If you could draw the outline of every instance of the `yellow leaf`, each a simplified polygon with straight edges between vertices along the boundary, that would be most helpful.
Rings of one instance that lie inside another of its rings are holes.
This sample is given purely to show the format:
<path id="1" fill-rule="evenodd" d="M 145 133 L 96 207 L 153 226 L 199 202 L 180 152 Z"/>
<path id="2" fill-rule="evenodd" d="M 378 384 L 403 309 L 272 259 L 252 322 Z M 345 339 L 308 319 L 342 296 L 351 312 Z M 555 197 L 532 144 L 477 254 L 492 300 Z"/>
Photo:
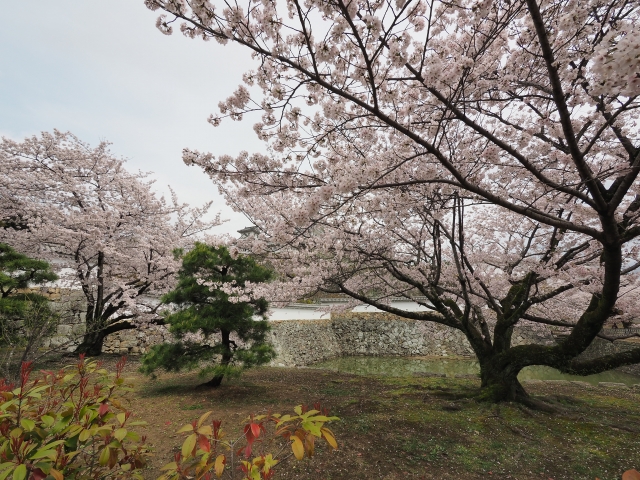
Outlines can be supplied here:
<path id="1" fill-rule="evenodd" d="M 301 405 L 299 405 L 294 408 L 294 412 L 298 415 L 301 415 L 302 413 L 302 409 Z"/>
<path id="2" fill-rule="evenodd" d="M 225 455 L 220 454 L 216 459 L 214 468 L 216 476 L 219 478 L 221 477 L 224 471 L 226 460 L 226 459 Z"/>
<path id="3" fill-rule="evenodd" d="M 118 428 L 120 429 L 116 429 L 114 433 L 114 437 L 119 441 L 121 441 L 126 437 L 127 433 L 127 429 L 123 428 Z"/>
<path id="4" fill-rule="evenodd" d="M 187 425 L 185 425 L 177 431 L 177 433 L 192 432 L 193 430 L 193 425 L 189 424 Z"/>
<path id="5" fill-rule="evenodd" d="M 49 475 L 53 476 L 55 480 L 63 480 L 64 478 L 62 472 L 55 470 L 57 469 L 51 468 L 49 472 Z"/>
<path id="6" fill-rule="evenodd" d="M 186 438 L 182 446 L 182 455 L 185 459 L 190 457 L 191 456 L 197 441 L 197 436 L 195 433 Z"/>
<path id="7" fill-rule="evenodd" d="M 315 438 L 313 435 L 309 435 L 305 438 L 304 443 L 305 449 L 308 457 L 312 457 L 314 453 L 314 442 Z"/>
<path id="8" fill-rule="evenodd" d="M 160 469 L 162 470 L 176 470 L 177 468 L 177 464 L 176 462 L 172 462 L 168 464 L 167 464 Z"/>
<path id="9" fill-rule="evenodd" d="M 117 419 L 121 426 L 122 425 L 123 425 L 125 421 L 126 418 L 125 413 L 120 413 L 118 414 L 117 415 Z"/>
<path id="10" fill-rule="evenodd" d="M 290 421 L 292 417 L 288 414 L 284 414 L 286 415 L 280 417 L 279 420 L 276 425 L 277 426 L 281 425 L 283 423 Z"/>
<path id="11" fill-rule="evenodd" d="M 321 431 L 323 435 L 327 442 L 332 448 L 337 449 L 338 445 L 332 432 L 327 428 L 322 428 Z"/>
<path id="12" fill-rule="evenodd" d="M 291 447 L 292 445 L 292 450 L 296 459 L 300 460 L 304 458 L 304 447 L 302 441 L 295 435 L 290 438 L 293 440 Z"/>
<path id="13" fill-rule="evenodd" d="M 199 434 L 204 435 L 211 435 L 213 434 L 212 427 L 208 425 L 206 425 L 201 427 L 197 430 L 198 435 Z"/>
<path id="14" fill-rule="evenodd" d="M 209 411 L 207 412 L 206 412 L 198 419 L 197 423 L 197 427 L 201 427 L 204 422 L 212 413 L 213 412 Z"/>
<path id="15" fill-rule="evenodd" d="M 279 460 L 273 458 L 272 454 L 267 454 L 264 459 L 264 462 L 263 473 L 269 473 L 269 472 L 273 467 L 279 463 Z"/>

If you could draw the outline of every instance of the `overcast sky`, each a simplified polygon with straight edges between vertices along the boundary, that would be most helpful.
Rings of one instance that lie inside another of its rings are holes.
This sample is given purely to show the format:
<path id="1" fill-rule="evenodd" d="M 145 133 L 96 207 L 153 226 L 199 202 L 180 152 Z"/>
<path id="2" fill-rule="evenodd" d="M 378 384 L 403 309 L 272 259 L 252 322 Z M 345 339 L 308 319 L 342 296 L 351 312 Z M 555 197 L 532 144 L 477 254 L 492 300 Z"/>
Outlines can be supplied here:
<path id="1" fill-rule="evenodd" d="M 253 66 L 248 51 L 233 46 L 187 39 L 180 34 L 165 37 L 155 27 L 156 12 L 148 11 L 141 0 L 21 0 L 4 3 L 0 30 L 0 134 L 15 139 L 57 129 L 72 132 L 82 140 L 94 145 L 104 138 L 112 143 L 112 153 L 128 159 L 127 165 L 130 170 L 152 171 L 159 191 L 165 191 L 168 183 L 175 189 L 181 200 L 196 205 L 213 198 L 216 208 L 231 221 L 215 230 L 220 233 L 233 232 L 248 225 L 247 219 L 226 207 L 209 179 L 198 168 L 185 166 L 181 160 L 181 150 L 186 147 L 216 154 L 236 154 L 242 150 L 255 151 L 265 149 L 251 128 L 257 118 L 247 118 L 242 122 L 228 121 L 216 128 L 205 122 L 209 114 L 218 112 L 217 103 L 229 96 L 241 81 L 242 73 Z"/>

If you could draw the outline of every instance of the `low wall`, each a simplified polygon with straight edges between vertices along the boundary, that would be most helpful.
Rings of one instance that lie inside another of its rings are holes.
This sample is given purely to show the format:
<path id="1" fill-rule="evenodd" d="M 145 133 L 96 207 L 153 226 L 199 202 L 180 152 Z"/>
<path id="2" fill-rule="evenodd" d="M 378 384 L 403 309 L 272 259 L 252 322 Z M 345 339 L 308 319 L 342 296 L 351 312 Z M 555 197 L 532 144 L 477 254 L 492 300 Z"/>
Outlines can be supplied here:
<path id="1" fill-rule="evenodd" d="M 278 366 L 303 366 L 340 356 L 473 356 L 473 351 L 463 334 L 457 330 L 441 325 L 407 319 L 384 313 L 347 313 L 320 320 L 288 320 L 272 321 L 269 339 L 278 355 L 272 364 Z M 121 331 L 111 335 L 105 340 L 103 352 L 108 353 L 135 355 L 145 353 L 151 345 L 172 341 L 172 336 L 165 326 L 152 326 L 142 329 Z M 595 358 L 640 346 L 640 340 L 618 340 L 613 343 L 597 338 L 579 358 L 584 359 Z M 547 345 L 555 344 L 555 340 L 550 331 L 545 329 L 534 332 L 524 328 L 515 328 L 512 338 L 514 345 L 533 343 Z M 629 373 L 640 375 L 640 365 L 633 365 L 618 369 Z"/>
<path id="2" fill-rule="evenodd" d="M 330 320 L 290 320 L 272 321 L 269 339 L 278 355 L 272 363 L 279 366 L 303 366 L 339 356 L 473 356 L 473 351 L 463 334 L 457 330 L 441 325 L 407 319 L 384 313 L 351 313 L 333 316 Z M 121 331 L 111 335 L 105 340 L 104 353 L 135 354 L 145 353 L 151 345 L 172 340 L 165 326 L 152 326 L 145 329 Z M 516 329 L 513 335 L 513 345 L 532 343 L 553 344 L 555 340 L 547 329 L 538 334 Z"/>
<path id="3" fill-rule="evenodd" d="M 307 365 L 338 356 L 474 356 L 473 350 L 464 336 L 460 331 L 442 325 L 406 319 L 385 313 L 348 313 L 334 316 L 329 320 L 288 320 L 272 322 L 271 341 L 277 353 L 277 357 L 273 363 L 280 366 L 298 366 Z M 513 345 L 533 343 L 552 345 L 555 341 L 549 330 L 544 330 L 540 333 L 532 333 L 523 329 L 515 329 L 513 336 Z"/>
<path id="4" fill-rule="evenodd" d="M 601 357 L 607 355 L 619 353 L 640 347 L 640 339 L 635 339 L 617 340 L 612 342 L 599 338 L 595 338 L 591 345 L 576 359 L 581 360 L 589 360 Z M 617 368 L 616 370 L 631 374 L 640 376 L 640 364 L 636 364 Z"/>

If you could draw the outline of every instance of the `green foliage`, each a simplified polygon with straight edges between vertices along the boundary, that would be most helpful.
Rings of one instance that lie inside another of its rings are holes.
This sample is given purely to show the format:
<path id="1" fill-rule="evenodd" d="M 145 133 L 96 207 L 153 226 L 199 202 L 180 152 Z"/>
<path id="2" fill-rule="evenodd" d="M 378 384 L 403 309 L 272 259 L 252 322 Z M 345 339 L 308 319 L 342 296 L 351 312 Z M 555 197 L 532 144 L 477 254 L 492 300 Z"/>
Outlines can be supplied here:
<path id="1" fill-rule="evenodd" d="M 330 417 L 327 410 L 315 404 L 315 409 L 309 410 L 306 406 L 300 405 L 294 408 L 295 415 L 285 415 L 275 414 L 250 416 L 244 426 L 242 435 L 233 440 L 226 440 L 219 420 L 213 420 L 211 424 L 205 423 L 213 412 L 206 412 L 197 420 L 181 428 L 177 433 L 186 433 L 187 437 L 183 443 L 180 453 L 176 453 L 174 461 L 162 467 L 166 473 L 157 480 L 209 479 L 214 475 L 220 479 L 227 469 L 230 477 L 234 479 L 234 472 L 238 469 L 242 470 L 244 480 L 271 480 L 275 474 L 274 467 L 293 455 L 297 460 L 314 456 L 316 440 L 324 439 L 329 446 L 335 450 L 338 446 L 333 433 L 324 425 L 339 418 Z M 284 454 L 287 449 L 275 442 L 280 438 L 282 443 L 289 443 L 290 453 Z M 272 448 L 277 454 L 269 453 Z"/>
<path id="2" fill-rule="evenodd" d="M 145 464 L 148 453 L 144 440 L 131 428 L 145 423 L 132 421 L 132 414 L 121 405 L 115 394 L 129 389 L 121 375 L 125 362 L 124 358 L 118 363 L 116 374 L 110 374 L 95 362 L 86 362 L 82 356 L 77 364 L 54 372 L 43 371 L 36 379 L 31 379 L 32 363 L 24 363 L 21 372 L 21 387 L 15 388 L 1 380 L 0 385 L 0 464 L 0 480 L 12 476 L 13 480 L 74 479 L 100 479 L 104 478 L 143 479 L 140 470 Z"/>
<path id="3" fill-rule="evenodd" d="M 55 280 L 59 278 L 51 271 L 50 265 L 46 262 L 30 258 L 17 252 L 9 245 L 0 243 L 0 343 L 5 344 L 13 344 L 29 336 L 24 334 L 24 322 L 30 319 L 37 320 L 37 327 L 41 327 L 41 323 L 50 323 L 54 315 L 50 312 L 47 298 L 27 289 L 31 287 Z"/>
<path id="4" fill-rule="evenodd" d="M 272 271 L 258 264 L 253 258 L 242 255 L 232 255 L 225 246 L 217 247 L 196 243 L 195 247 L 183 256 L 177 287 L 163 297 L 163 302 L 179 307 L 175 313 L 168 314 L 164 321 L 170 325 L 170 331 L 179 339 L 176 343 L 156 345 L 142 359 L 142 372 L 150 374 L 160 367 L 170 371 L 190 370 L 206 364 L 199 373 L 213 377 L 209 384 L 214 387 L 219 385 L 224 375 L 238 374 L 242 369 L 266 363 L 274 356 L 273 348 L 265 342 L 269 326 L 265 316 L 269 305 L 264 298 L 240 300 L 219 288 L 222 284 L 244 289 L 253 284 L 269 281 L 272 277 Z"/>

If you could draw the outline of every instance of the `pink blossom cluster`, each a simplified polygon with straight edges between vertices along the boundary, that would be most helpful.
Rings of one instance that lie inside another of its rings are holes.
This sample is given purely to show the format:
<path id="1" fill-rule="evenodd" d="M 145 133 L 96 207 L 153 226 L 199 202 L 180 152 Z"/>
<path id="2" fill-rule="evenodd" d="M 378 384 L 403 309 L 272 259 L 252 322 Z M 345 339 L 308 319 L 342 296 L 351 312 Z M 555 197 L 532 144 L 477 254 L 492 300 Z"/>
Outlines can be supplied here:
<path id="1" fill-rule="evenodd" d="M 195 209 L 179 203 L 174 193 L 170 202 L 154 193 L 148 174 L 127 172 L 123 161 L 112 155 L 104 141 L 95 148 L 83 143 L 71 134 L 54 131 L 17 142 L 4 138 L 0 144 L 0 217 L 5 228 L 0 229 L 0 241 L 8 243 L 20 251 L 50 261 L 59 272 L 64 287 L 81 289 L 87 300 L 90 312 L 96 319 L 105 316 L 113 321 L 135 317 L 140 321 L 154 318 L 159 303 L 158 297 L 174 285 L 174 276 L 180 265 L 172 251 L 177 248 L 188 248 L 193 238 L 219 223 L 219 219 L 205 220 L 210 204 Z"/>
<path id="2" fill-rule="evenodd" d="M 266 257 L 281 272 L 281 280 L 270 285 L 270 298 L 284 303 L 319 291 L 340 293 L 390 312 L 443 323 L 463 330 L 478 350 L 491 337 L 489 327 L 514 326 L 508 322 L 564 327 L 585 333 L 581 338 L 592 338 L 616 305 L 625 313 L 637 312 L 640 221 L 639 37 L 640 4 L 623 0 L 455 0 L 451 1 L 399 0 L 394 2 L 335 0 L 248 1 L 201 11 L 164 0 L 146 0 L 151 8 L 160 8 L 204 37 L 234 42 L 251 50 L 259 65 L 244 76 L 245 85 L 220 105 L 214 124 L 260 109 L 254 129 L 268 145 L 268 155 L 243 153 L 234 158 L 185 150 L 185 163 L 201 166 L 238 210 L 244 212 L 261 231 L 259 237 L 244 240 L 241 247 Z M 390 297 L 426 297 L 427 313 L 399 312 L 384 301 Z M 248 87 L 258 88 L 261 97 L 250 100 Z"/>

